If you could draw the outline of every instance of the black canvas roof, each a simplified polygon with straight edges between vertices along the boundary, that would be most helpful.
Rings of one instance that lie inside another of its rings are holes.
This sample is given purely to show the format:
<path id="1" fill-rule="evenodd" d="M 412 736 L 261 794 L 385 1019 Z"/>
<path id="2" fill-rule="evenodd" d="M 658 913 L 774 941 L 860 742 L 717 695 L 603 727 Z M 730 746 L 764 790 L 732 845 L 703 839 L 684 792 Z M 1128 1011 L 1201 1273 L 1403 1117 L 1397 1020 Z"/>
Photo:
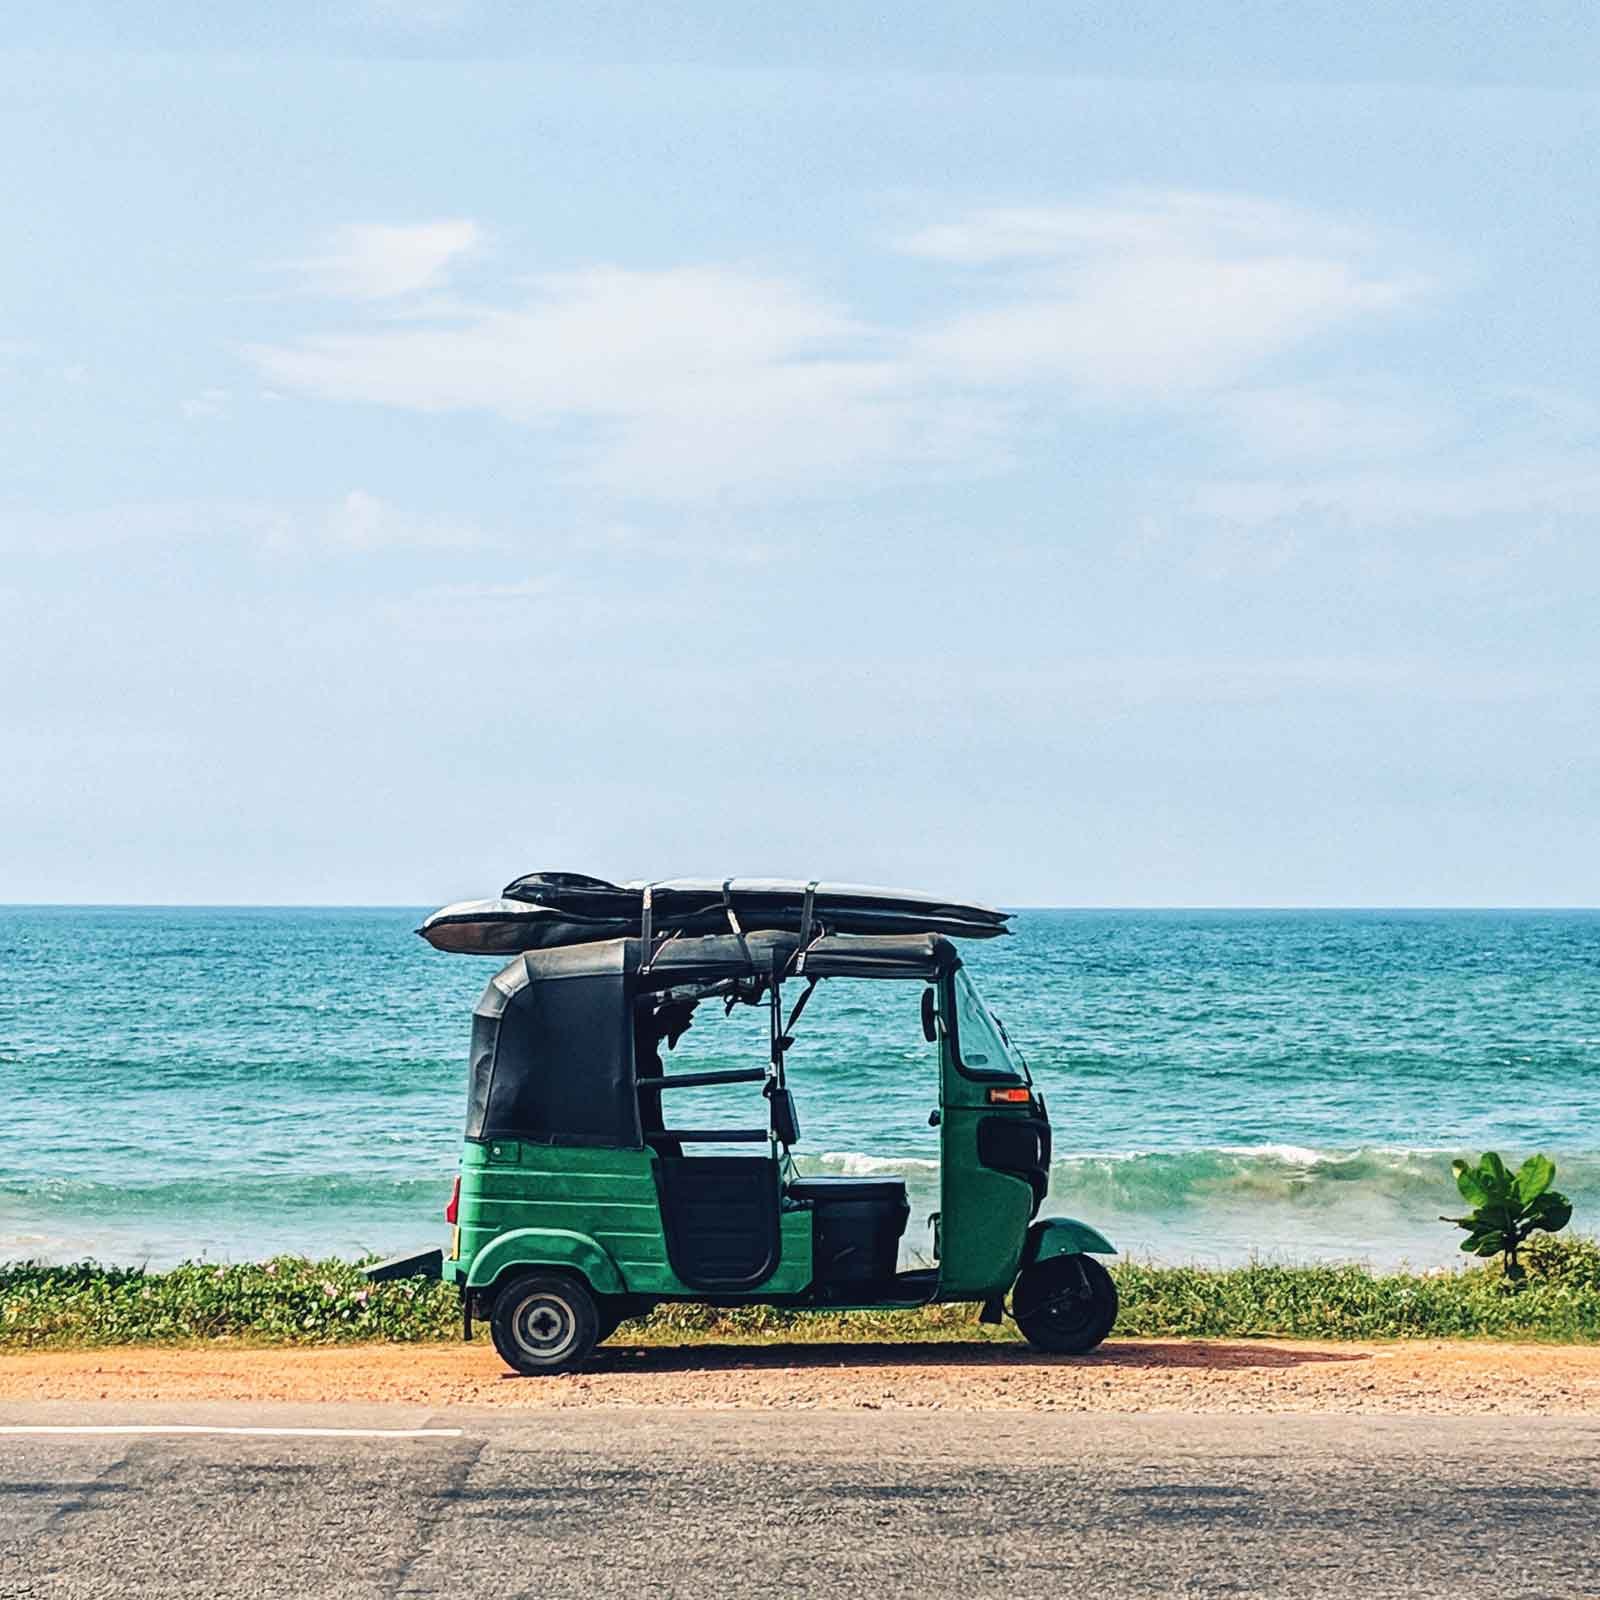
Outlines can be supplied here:
<path id="1" fill-rule="evenodd" d="M 640 940 L 619 939 L 524 952 L 507 965 L 491 984 L 522 969 L 531 981 L 563 980 L 622 970 L 634 978 L 640 990 L 735 977 L 768 977 L 776 959 L 784 978 L 791 976 L 801 946 L 797 934 L 758 932 L 740 938 L 733 935 L 667 939 L 659 944 L 646 972 L 640 973 Z M 800 976 L 929 979 L 960 963 L 951 942 L 936 934 L 892 936 L 828 935 L 811 941 Z"/>

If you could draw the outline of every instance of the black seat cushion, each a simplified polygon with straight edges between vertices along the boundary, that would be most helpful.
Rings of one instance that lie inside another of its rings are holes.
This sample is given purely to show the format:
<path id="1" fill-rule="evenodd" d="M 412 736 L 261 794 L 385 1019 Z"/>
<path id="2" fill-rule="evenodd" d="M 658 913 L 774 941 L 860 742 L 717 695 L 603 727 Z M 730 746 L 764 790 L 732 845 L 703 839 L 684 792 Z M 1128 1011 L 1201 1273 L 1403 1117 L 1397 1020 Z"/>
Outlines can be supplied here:
<path id="1" fill-rule="evenodd" d="M 804 1176 L 792 1179 L 786 1186 L 786 1194 L 795 1201 L 817 1203 L 906 1202 L 906 1187 L 904 1181 L 894 1177 Z"/>

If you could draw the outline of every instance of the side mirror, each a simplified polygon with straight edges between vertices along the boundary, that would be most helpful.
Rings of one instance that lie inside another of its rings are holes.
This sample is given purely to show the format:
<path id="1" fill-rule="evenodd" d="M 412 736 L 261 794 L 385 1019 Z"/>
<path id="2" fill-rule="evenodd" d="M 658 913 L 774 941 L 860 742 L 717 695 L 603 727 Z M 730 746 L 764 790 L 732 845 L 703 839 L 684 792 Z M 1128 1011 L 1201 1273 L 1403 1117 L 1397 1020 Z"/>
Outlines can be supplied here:
<path id="1" fill-rule="evenodd" d="M 936 1003 L 934 990 L 931 985 L 924 988 L 921 999 L 921 1015 L 922 1027 L 926 1040 L 931 1043 L 937 1041 L 938 1035 Z"/>

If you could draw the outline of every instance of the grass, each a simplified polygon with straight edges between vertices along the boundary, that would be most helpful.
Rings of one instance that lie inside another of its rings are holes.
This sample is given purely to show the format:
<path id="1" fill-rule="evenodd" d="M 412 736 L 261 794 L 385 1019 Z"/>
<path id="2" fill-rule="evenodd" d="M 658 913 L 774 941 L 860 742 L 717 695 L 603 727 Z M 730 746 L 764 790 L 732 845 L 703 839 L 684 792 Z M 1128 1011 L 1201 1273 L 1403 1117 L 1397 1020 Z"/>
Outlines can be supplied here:
<path id="1" fill-rule="evenodd" d="M 1432 1273 L 1375 1273 L 1358 1266 L 1251 1265 L 1227 1270 L 1163 1267 L 1125 1261 L 1114 1268 L 1122 1305 L 1116 1333 L 1127 1337 L 1294 1338 L 1337 1339 L 1443 1338 L 1600 1342 L 1600 1241 L 1544 1237 L 1527 1247 L 1528 1282 L 1518 1290 L 1505 1282 L 1496 1265 Z M 368 1285 L 355 1264 L 284 1257 L 254 1265 L 187 1264 L 165 1272 L 103 1266 L 0 1265 L 0 1350 L 194 1343 L 223 1339 L 272 1346 L 435 1341 L 459 1337 L 459 1299 L 453 1287 L 420 1281 Z M 758 1306 L 731 1311 L 670 1304 L 628 1327 L 627 1337 L 646 1342 L 1015 1340 L 1014 1328 L 981 1326 L 971 1305 L 948 1305 L 903 1312 L 803 1313 Z"/>

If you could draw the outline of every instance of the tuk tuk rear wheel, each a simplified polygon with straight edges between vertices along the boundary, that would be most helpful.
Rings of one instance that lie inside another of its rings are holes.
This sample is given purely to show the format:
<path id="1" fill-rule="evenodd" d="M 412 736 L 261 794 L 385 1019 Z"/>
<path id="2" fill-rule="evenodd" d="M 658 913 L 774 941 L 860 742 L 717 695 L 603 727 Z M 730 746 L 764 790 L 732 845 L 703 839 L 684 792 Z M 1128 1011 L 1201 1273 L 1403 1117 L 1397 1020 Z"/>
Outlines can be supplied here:
<path id="1" fill-rule="evenodd" d="M 1118 1313 L 1118 1296 L 1112 1276 L 1100 1262 L 1084 1254 L 1053 1257 L 1028 1267 L 1018 1279 L 1012 1295 L 1012 1315 L 1025 1337 L 1038 1351 L 1055 1354 L 1084 1354 L 1096 1347 L 1110 1333 Z"/>
<path id="2" fill-rule="evenodd" d="M 599 1315 L 593 1295 L 582 1281 L 572 1274 L 538 1270 L 518 1274 L 507 1281 L 497 1291 L 490 1321 L 493 1342 L 503 1361 L 524 1375 L 542 1375 L 570 1371 L 582 1365 L 592 1353 L 599 1337 Z"/>

